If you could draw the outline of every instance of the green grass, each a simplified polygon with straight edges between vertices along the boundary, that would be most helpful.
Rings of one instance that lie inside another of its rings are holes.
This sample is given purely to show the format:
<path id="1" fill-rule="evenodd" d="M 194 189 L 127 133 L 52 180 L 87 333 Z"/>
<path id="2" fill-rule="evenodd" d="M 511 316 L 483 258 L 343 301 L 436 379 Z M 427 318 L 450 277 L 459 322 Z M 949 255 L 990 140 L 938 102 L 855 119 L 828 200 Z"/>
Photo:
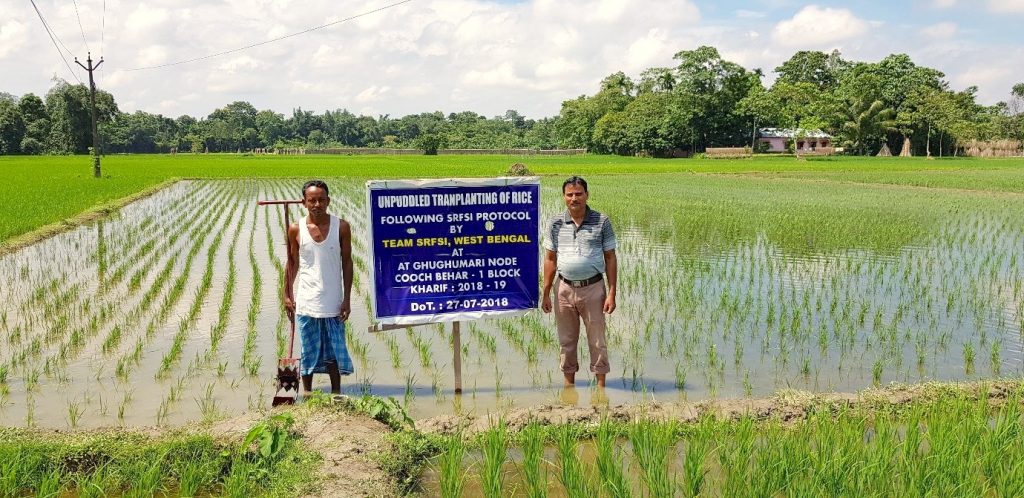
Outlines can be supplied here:
<path id="1" fill-rule="evenodd" d="M 272 461 L 261 457 L 257 450 L 242 447 L 239 442 L 215 439 L 209 435 L 181 433 L 152 437 L 137 433 L 113 431 L 102 433 L 40 433 L 10 429 L 0 429 L 0 496 L 59 496 L 61 490 L 74 496 L 151 496 L 166 493 L 170 496 L 291 496 L 311 485 L 308 468 L 315 463 L 316 456 L 288 440 L 283 449 Z"/>
<path id="2" fill-rule="evenodd" d="M 103 161 L 103 179 L 93 179 L 89 161 L 86 156 L 0 156 L 0 170 L 5 174 L 0 190 L 0 241 L 5 241 L 37 229 L 107 205 L 175 178 L 229 178 L 252 177 L 268 178 L 347 177 L 360 178 L 397 178 L 499 176 L 514 162 L 525 162 L 534 174 L 562 176 L 573 174 L 588 175 L 686 173 L 750 173 L 868 183 L 881 183 L 1024 192 L 1024 159 L 991 160 L 964 159 L 836 158 L 800 161 L 790 157 L 761 157 L 749 160 L 704 160 L 692 159 L 664 160 L 592 155 L 563 157 L 543 156 L 286 156 L 199 155 L 174 155 L 107 156 Z"/>

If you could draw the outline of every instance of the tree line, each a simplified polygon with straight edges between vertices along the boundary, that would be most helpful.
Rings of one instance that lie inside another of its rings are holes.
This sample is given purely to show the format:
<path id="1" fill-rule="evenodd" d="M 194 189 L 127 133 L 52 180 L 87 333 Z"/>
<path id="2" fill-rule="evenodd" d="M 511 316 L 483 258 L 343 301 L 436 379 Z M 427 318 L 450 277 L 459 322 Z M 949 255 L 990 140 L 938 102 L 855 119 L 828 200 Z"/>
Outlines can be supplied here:
<path id="1" fill-rule="evenodd" d="M 558 116 L 529 120 L 514 109 L 492 119 L 468 110 L 457 113 L 428 112 L 401 117 L 356 115 L 345 109 L 317 113 L 296 107 L 289 116 L 269 110 L 258 110 L 248 102 L 238 100 L 199 118 L 186 115 L 174 118 L 142 111 L 120 112 L 113 95 L 100 89 L 96 93 L 103 153 L 232 152 L 264 148 L 327 148 L 350 147 L 418 148 L 430 153 L 443 148 L 585 148 L 598 153 L 661 156 L 701 151 L 708 147 L 754 145 L 757 128 L 770 127 L 825 131 L 835 137 L 835 143 L 857 154 L 875 153 L 885 142 L 898 149 L 907 138 L 915 154 L 953 154 L 969 140 L 1024 139 L 1024 83 L 1014 85 L 1007 100 L 989 107 L 976 102 L 977 87 L 954 91 L 940 71 L 915 64 L 906 54 L 893 54 L 876 63 L 848 61 L 838 52 L 799 51 L 777 68 L 775 82 L 766 87 L 761 69 L 750 70 L 723 58 L 713 46 L 677 52 L 672 66 L 648 68 L 635 80 L 619 71 L 604 78 L 596 92 L 563 102 Z M 88 152 L 91 145 L 88 88 L 57 79 L 45 96 L 0 94 L 0 154 L 72 154 Z"/>
<path id="2" fill-rule="evenodd" d="M 698 151 L 711 147 L 754 145 L 757 127 L 775 127 L 809 131 L 820 129 L 836 137 L 836 143 L 857 154 L 876 153 L 884 142 L 899 148 L 908 138 L 914 154 L 953 154 L 969 140 L 1024 139 L 1024 82 L 1013 87 L 1009 100 L 989 107 L 976 102 L 977 87 L 954 91 L 940 71 L 915 64 L 906 54 L 893 54 L 876 63 L 847 61 L 839 52 L 800 51 L 774 70 L 777 78 L 769 88 L 763 84 L 764 74 L 758 69 L 751 71 L 723 58 L 714 47 L 704 46 L 675 54 L 675 66 L 648 68 L 636 82 L 620 72 L 605 77 L 597 94 L 564 102 L 557 125 L 561 144 L 605 153 L 661 155 L 673 150 Z"/>

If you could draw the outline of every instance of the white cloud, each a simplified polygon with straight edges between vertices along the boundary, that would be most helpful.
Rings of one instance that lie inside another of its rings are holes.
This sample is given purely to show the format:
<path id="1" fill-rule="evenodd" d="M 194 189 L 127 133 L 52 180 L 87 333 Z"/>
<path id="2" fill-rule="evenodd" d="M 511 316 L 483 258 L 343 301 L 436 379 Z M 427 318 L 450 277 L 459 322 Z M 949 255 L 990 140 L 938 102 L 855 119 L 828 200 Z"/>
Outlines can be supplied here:
<path id="1" fill-rule="evenodd" d="M 28 38 L 26 26 L 17 20 L 11 20 L 0 26 L 0 60 L 17 51 L 26 44 Z"/>
<path id="2" fill-rule="evenodd" d="M 386 86 L 381 87 L 375 86 L 371 86 L 360 92 L 355 98 L 356 102 L 363 103 L 375 102 L 383 99 L 390 91 L 390 87 Z"/>
<path id="3" fill-rule="evenodd" d="M 779 22 L 773 30 L 773 39 L 782 45 L 804 49 L 815 48 L 832 48 L 838 43 L 864 34 L 869 29 L 869 23 L 855 16 L 849 9 L 821 7 L 812 5 L 802 8 L 792 19 Z"/>
<path id="4" fill-rule="evenodd" d="M 941 22 L 927 26 L 921 29 L 922 34 L 930 38 L 941 39 L 948 39 L 954 37 L 958 30 L 957 24 L 953 22 Z"/>
<path id="5" fill-rule="evenodd" d="M 639 72 L 646 68 L 665 64 L 679 48 L 674 45 L 667 30 L 660 28 L 655 28 L 631 43 L 626 52 L 623 69 L 633 72 Z"/>
<path id="6" fill-rule="evenodd" d="M 981 100 L 989 104 L 1003 98 L 1024 64 L 1024 43 L 970 42 L 979 28 L 949 12 L 937 12 L 932 26 L 907 18 L 898 30 L 876 29 L 869 10 L 852 1 L 844 8 L 799 5 L 789 0 L 768 0 L 742 10 L 724 10 L 722 18 L 704 21 L 693 0 L 648 0 L 642 9 L 627 0 L 419 0 L 348 22 L 240 52 L 158 70 L 126 71 L 141 66 L 162 64 L 229 50 L 381 7 L 383 0 L 230 0 L 206 3 L 196 0 L 149 0 L 145 3 L 107 0 L 104 63 L 98 75 L 98 85 L 113 92 L 121 109 L 202 116 L 237 99 L 287 115 L 296 107 L 318 112 L 345 107 L 357 113 L 401 115 L 437 110 L 447 113 L 470 110 L 492 117 L 512 108 L 532 118 L 556 115 L 563 100 L 594 93 L 601 78 L 620 70 L 636 80 L 645 67 L 673 66 L 672 54 L 704 45 L 716 46 L 725 58 L 768 73 L 799 50 L 840 48 L 849 60 L 876 61 L 891 53 L 908 52 L 915 62 L 944 71 L 956 89 L 978 84 Z M 0 24 L 0 92 L 45 94 L 53 75 L 74 81 L 27 3 L 7 2 Z M 85 50 L 71 3 L 64 0 L 35 0 L 70 50 L 83 59 Z M 83 16 L 98 18 L 102 4 L 99 0 L 77 0 Z M 917 5 L 965 7 L 969 2 L 918 0 Z M 86 35 L 95 55 L 100 33 L 86 24 Z M 977 1 L 979 8 L 1009 9 L 1011 2 Z M 773 21 L 777 9 L 790 9 L 791 18 Z M 907 44 L 907 33 L 918 34 L 915 44 Z"/>
<path id="7" fill-rule="evenodd" d="M 941 9 L 945 9 L 953 7 L 957 2 L 957 0 L 933 0 L 932 2 L 934 6 Z"/>
<path id="8" fill-rule="evenodd" d="M 1024 13 L 1024 0 L 988 0 L 988 9 L 997 13 Z"/>
<path id="9" fill-rule="evenodd" d="M 1010 69 L 1003 67 L 993 66 L 985 64 L 967 67 L 965 71 L 953 77 L 954 83 L 961 87 L 976 85 L 994 86 L 999 82 L 1007 79 L 1013 73 Z"/>

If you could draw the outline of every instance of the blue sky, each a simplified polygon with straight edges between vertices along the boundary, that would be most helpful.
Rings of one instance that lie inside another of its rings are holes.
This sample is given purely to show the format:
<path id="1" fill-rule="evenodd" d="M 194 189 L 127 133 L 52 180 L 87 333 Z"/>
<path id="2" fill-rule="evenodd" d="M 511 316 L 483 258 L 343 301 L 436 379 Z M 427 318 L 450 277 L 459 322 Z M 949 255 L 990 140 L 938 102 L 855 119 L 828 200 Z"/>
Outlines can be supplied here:
<path id="1" fill-rule="evenodd" d="M 1020 43 L 1020 26 L 1024 23 L 1024 15 L 1008 15 L 1004 12 L 990 10 L 984 0 L 951 2 L 917 1 L 879 1 L 875 0 L 848 2 L 827 1 L 807 2 L 777 0 L 764 2 L 714 1 L 695 1 L 710 22 L 743 23 L 751 27 L 759 27 L 766 23 L 773 23 L 792 17 L 793 13 L 808 5 L 850 10 L 863 19 L 885 23 L 888 30 L 913 29 L 944 22 L 955 22 L 966 39 L 994 43 Z M 1014 2 L 1005 2 L 1008 6 Z"/>
<path id="2" fill-rule="evenodd" d="M 727 59 L 765 71 L 767 84 L 775 78 L 771 71 L 798 50 L 840 50 L 848 60 L 876 61 L 891 53 L 908 53 L 916 63 L 942 70 L 954 90 L 976 85 L 980 101 L 989 104 L 1006 99 L 1013 84 L 1024 81 L 1024 0 L 815 1 L 771 0 L 757 2 L 682 0 L 415 0 L 321 30 L 252 49 L 172 67 L 136 70 L 244 46 L 384 7 L 396 0 L 264 0 L 105 0 L 77 0 L 78 16 L 71 1 L 37 0 L 41 11 L 66 48 L 64 56 L 84 58 L 87 48 L 107 58 L 98 75 L 98 85 L 114 93 L 122 110 L 200 116 L 237 99 L 287 114 L 296 106 L 317 111 L 345 108 L 357 113 L 401 115 L 419 112 L 472 110 L 491 117 L 513 108 L 532 118 L 558 114 L 561 101 L 594 92 L 602 77 L 620 70 L 635 78 L 647 67 L 672 65 L 672 54 L 702 45 L 716 46 Z M 73 81 L 87 78 L 72 62 L 69 70 L 28 2 L 8 2 L 0 28 L 0 90 L 19 95 L 28 92 L 45 93 L 54 77 Z"/>

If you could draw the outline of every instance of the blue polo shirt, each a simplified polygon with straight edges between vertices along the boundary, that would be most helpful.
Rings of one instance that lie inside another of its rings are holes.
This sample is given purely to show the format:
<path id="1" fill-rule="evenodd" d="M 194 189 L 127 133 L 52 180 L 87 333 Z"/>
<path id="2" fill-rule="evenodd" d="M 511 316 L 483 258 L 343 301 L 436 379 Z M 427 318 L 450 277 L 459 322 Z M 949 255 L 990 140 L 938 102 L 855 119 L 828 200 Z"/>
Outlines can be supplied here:
<path id="1" fill-rule="evenodd" d="M 604 251 L 615 250 L 616 241 L 610 218 L 599 212 L 587 207 L 583 222 L 578 228 L 567 210 L 551 220 L 543 245 L 545 249 L 556 252 L 557 256 L 557 272 L 568 280 L 584 280 L 605 272 Z"/>

